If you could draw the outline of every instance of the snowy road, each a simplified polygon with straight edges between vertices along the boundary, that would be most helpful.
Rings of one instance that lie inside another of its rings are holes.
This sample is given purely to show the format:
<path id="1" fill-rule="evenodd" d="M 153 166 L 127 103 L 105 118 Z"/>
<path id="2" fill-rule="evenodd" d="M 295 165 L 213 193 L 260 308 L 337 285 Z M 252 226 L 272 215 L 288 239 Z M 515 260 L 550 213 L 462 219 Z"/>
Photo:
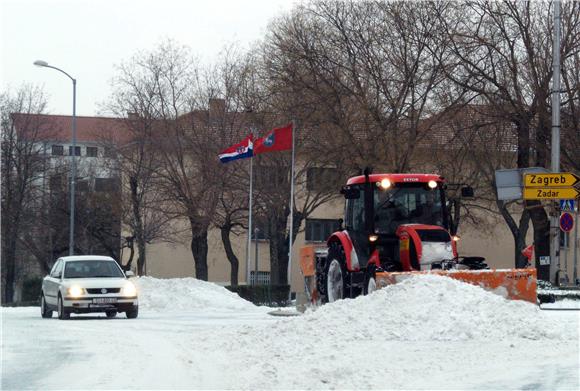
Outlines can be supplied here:
<path id="1" fill-rule="evenodd" d="M 452 281 L 435 285 L 430 281 L 411 282 L 388 292 L 384 290 L 367 297 L 326 306 L 314 313 L 295 318 L 278 318 L 267 315 L 266 309 L 254 307 L 217 288 L 208 289 L 198 282 L 189 290 L 197 302 L 177 303 L 177 307 L 187 306 L 190 310 L 172 311 L 168 300 L 150 280 L 143 288 L 142 310 L 138 319 L 130 321 L 123 316 L 111 320 L 93 316 L 74 317 L 69 321 L 40 318 L 38 308 L 2 308 L 2 389 L 336 389 L 576 389 L 580 388 L 579 371 L 578 312 L 537 311 L 533 305 L 510 302 Z M 462 294 L 462 299 L 449 310 L 450 294 Z M 397 307 L 398 296 L 407 298 L 406 303 Z"/>

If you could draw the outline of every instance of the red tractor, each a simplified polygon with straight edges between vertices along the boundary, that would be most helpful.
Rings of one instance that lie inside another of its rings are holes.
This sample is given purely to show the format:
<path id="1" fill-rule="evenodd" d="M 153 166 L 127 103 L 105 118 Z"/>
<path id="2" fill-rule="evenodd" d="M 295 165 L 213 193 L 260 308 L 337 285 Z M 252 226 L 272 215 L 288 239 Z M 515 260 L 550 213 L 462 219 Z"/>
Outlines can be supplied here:
<path id="1" fill-rule="evenodd" d="M 361 294 L 367 294 L 384 285 L 395 282 L 397 276 L 412 273 L 431 271 L 444 274 L 455 271 L 465 271 L 450 276 L 484 286 L 494 286 L 483 280 L 491 275 L 496 281 L 499 274 L 499 284 L 510 278 L 507 274 L 520 273 L 512 270 L 502 271 L 485 271 L 488 276 L 474 270 L 488 269 L 483 257 L 458 257 L 456 235 L 451 212 L 458 199 L 448 200 L 446 196 L 444 178 L 435 174 L 371 174 L 365 169 L 365 174 L 350 178 L 341 191 L 346 200 L 344 225 L 327 240 L 328 250 L 326 254 L 318 254 L 314 257 L 317 295 L 324 302 L 331 302 L 344 298 L 353 298 Z M 463 186 L 461 193 L 463 197 L 473 197 L 473 188 Z M 529 272 L 520 278 L 535 285 L 535 269 L 533 278 Z"/>

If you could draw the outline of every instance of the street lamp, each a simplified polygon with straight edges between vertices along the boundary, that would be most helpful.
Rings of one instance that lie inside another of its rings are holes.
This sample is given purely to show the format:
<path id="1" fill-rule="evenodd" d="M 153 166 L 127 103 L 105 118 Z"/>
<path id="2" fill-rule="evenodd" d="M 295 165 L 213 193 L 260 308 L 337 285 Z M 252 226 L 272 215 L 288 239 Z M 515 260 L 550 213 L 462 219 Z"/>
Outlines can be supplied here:
<path id="1" fill-rule="evenodd" d="M 40 67 L 52 68 L 64 74 L 72 80 L 73 86 L 73 106 L 72 129 L 72 144 L 71 165 L 70 198 L 70 217 L 69 248 L 69 255 L 74 255 L 74 235 L 75 213 L 75 194 L 76 172 L 76 158 L 75 160 L 76 152 L 76 80 L 66 72 L 61 69 L 50 65 L 46 61 L 38 60 L 33 64 Z"/>

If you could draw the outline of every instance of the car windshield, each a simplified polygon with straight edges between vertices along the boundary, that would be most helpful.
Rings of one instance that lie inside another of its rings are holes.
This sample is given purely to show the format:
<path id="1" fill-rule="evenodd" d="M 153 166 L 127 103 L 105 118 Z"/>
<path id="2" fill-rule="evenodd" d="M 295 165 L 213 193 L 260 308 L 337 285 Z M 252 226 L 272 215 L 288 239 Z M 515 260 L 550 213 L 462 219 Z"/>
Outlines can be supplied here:
<path id="1" fill-rule="evenodd" d="M 429 189 L 422 184 L 409 184 L 386 191 L 378 189 L 374 193 L 375 213 L 375 228 L 377 233 L 383 233 L 394 234 L 399 226 L 403 224 L 420 224 L 444 226 L 441 192 L 439 189 Z"/>
<path id="2" fill-rule="evenodd" d="M 70 261 L 66 263 L 64 274 L 64 278 L 89 278 L 112 277 L 124 277 L 122 272 L 114 261 L 96 260 L 84 260 L 82 261 Z"/>

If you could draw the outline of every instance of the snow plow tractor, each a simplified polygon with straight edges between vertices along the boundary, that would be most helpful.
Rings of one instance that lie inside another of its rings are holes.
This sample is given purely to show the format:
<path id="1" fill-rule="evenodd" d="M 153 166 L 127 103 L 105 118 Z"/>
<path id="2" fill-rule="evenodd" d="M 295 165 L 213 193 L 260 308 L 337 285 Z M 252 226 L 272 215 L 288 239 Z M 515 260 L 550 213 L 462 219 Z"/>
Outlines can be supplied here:
<path id="1" fill-rule="evenodd" d="M 431 273 L 443 275 L 477 285 L 511 299 L 527 300 L 536 304 L 536 269 L 496 269 L 490 270 L 483 257 L 462 257 L 458 255 L 456 234 L 451 211 L 458 199 L 450 200 L 446 198 L 446 186 L 442 177 L 434 174 L 371 174 L 365 169 L 365 174 L 350 178 L 341 191 L 346 200 L 344 224 L 328 238 L 326 251 L 317 251 L 312 247 L 302 249 L 301 268 L 307 284 L 307 294 L 311 301 L 332 302 L 345 298 L 353 298 L 401 281 L 416 274 Z M 463 197 L 473 196 L 473 189 L 464 186 L 461 191 Z"/>

